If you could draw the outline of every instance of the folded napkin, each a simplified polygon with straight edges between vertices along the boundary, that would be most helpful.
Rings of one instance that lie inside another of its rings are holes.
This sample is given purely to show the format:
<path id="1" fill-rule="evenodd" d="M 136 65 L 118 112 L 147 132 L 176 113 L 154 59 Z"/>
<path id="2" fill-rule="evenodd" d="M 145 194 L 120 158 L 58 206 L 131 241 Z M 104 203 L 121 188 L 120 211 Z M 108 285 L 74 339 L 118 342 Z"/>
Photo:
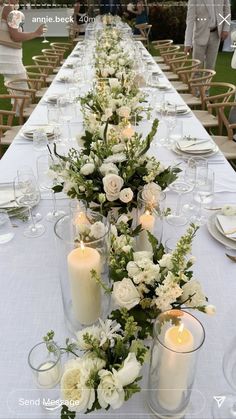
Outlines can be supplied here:
<path id="1" fill-rule="evenodd" d="M 217 215 L 217 219 L 222 229 L 225 236 L 232 239 L 236 239 L 236 215 L 229 216 L 225 215 L 219 214 Z"/>
<path id="2" fill-rule="evenodd" d="M 36 125 L 32 127 L 29 127 L 23 130 L 23 134 L 27 136 L 33 137 L 33 133 L 37 130 L 40 130 L 44 132 L 49 136 L 53 136 L 54 134 L 54 128 L 53 126 L 45 125 Z"/>
<path id="3" fill-rule="evenodd" d="M 171 87 L 170 84 L 165 83 L 161 82 L 160 81 L 157 85 L 156 83 L 156 87 L 160 89 L 169 89 Z"/>
<path id="4" fill-rule="evenodd" d="M 13 186 L 12 184 L 6 185 L 5 183 L 4 185 L 0 185 L 0 208 L 5 208 L 14 207 L 17 205 L 15 201 Z"/>
<path id="5" fill-rule="evenodd" d="M 177 113 L 182 113 L 187 111 L 188 109 L 188 107 L 187 106 L 183 104 L 184 105 L 176 105 L 176 109 Z"/>
<path id="6" fill-rule="evenodd" d="M 177 146 L 180 150 L 189 152 L 192 151 L 203 151 L 205 152 L 213 150 L 213 147 L 214 145 L 212 141 L 207 139 L 202 139 L 190 140 L 185 139 L 178 141 L 176 144 Z"/>

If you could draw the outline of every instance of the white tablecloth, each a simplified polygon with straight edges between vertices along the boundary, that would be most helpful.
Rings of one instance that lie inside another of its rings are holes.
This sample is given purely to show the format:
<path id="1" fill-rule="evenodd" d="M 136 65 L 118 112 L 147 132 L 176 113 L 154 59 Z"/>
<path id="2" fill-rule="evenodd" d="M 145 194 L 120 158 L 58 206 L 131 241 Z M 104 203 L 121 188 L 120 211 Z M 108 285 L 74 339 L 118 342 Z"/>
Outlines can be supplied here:
<path id="1" fill-rule="evenodd" d="M 1 297 L 0 312 L 0 373 L 0 419 L 22 418 L 39 419 L 47 417 L 60 417 L 60 409 L 52 413 L 45 412 L 37 405 L 38 391 L 35 387 L 31 373 L 27 363 L 27 355 L 31 347 L 40 341 L 47 331 L 51 329 L 55 331 L 58 342 L 63 342 L 69 334 L 65 327 L 59 280 L 57 272 L 56 251 L 52 224 L 42 221 L 46 226 L 46 233 L 39 238 L 29 239 L 23 236 L 21 221 L 13 220 L 16 225 L 14 240 L 0 247 L 0 293 Z M 236 266 L 224 256 L 226 249 L 208 234 L 207 226 L 202 226 L 199 231 L 193 245 L 193 254 L 198 258 L 194 270 L 195 274 L 203 284 L 209 302 L 216 305 L 217 313 L 214 318 L 195 312 L 196 316 L 202 321 L 206 331 L 206 340 L 199 354 L 199 359 L 191 402 L 185 418 L 212 419 L 211 408 L 214 396 L 229 389 L 222 371 L 222 357 L 236 331 L 235 303 L 236 299 Z M 38 153 L 33 150 L 32 143 L 23 143 L 17 137 L 0 162 L 0 182 L 12 181 L 18 168 L 24 165 L 31 165 L 35 171 Z M 216 174 L 216 187 L 218 191 L 215 200 L 216 207 L 221 203 L 231 203 L 236 201 L 236 174 L 221 154 L 210 159 L 210 165 Z M 118 411 L 101 411 L 90 416 L 118 418 L 148 418 L 152 416 L 146 404 L 146 375 L 143 380 L 143 392 L 137 394 Z M 184 133 L 201 136 L 208 135 L 193 114 L 181 117 L 184 124 Z M 47 106 L 41 101 L 27 122 L 27 124 L 47 123 Z M 171 151 L 159 146 L 156 150 L 161 160 L 167 164 L 182 161 Z M 164 238 L 184 232 L 186 228 L 171 228 L 167 223 L 164 227 Z M 52 205 L 52 200 L 41 200 L 39 209 L 44 216 Z M 49 89 L 50 93 L 67 90 L 67 86 L 54 81 Z M 178 94 L 174 91 L 168 94 L 168 99 L 181 100 Z M 58 200 L 58 205 L 67 209 L 68 200 Z M 174 194 L 168 193 L 168 203 L 173 203 Z M 25 406 L 25 400 L 31 400 L 31 406 Z M 62 70 L 70 75 L 72 70 Z"/>

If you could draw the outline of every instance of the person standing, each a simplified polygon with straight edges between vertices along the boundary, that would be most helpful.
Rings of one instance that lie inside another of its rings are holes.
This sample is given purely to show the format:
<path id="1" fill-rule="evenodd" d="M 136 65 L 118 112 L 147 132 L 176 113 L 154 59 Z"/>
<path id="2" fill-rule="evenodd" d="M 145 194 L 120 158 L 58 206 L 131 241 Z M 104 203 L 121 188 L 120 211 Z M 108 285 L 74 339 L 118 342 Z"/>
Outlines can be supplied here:
<path id="1" fill-rule="evenodd" d="M 34 32 L 22 32 L 22 26 L 24 19 L 23 13 L 17 10 L 19 6 L 18 0 L 9 0 L 9 4 L 0 8 L 0 72 L 4 77 L 5 82 L 21 78 L 26 78 L 27 76 L 22 60 L 22 42 L 36 38 L 41 36 L 43 33 L 44 24 L 40 25 Z"/>
<path id="2" fill-rule="evenodd" d="M 189 0 L 188 4 L 185 37 L 185 52 L 188 53 L 193 49 L 193 58 L 201 61 L 203 67 L 214 70 L 220 42 L 223 41 L 228 37 L 230 29 L 230 4 L 229 0 Z"/>

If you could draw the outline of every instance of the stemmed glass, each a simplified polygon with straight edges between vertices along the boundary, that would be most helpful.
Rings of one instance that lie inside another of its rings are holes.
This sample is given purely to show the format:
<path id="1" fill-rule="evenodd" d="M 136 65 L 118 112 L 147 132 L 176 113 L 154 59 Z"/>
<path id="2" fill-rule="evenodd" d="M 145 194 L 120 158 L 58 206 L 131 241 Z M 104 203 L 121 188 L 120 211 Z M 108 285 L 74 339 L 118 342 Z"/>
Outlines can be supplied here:
<path id="1" fill-rule="evenodd" d="M 223 361 L 223 370 L 224 376 L 229 385 L 233 389 L 234 393 L 227 393 L 218 395 L 214 401 L 212 407 L 212 415 L 214 419 L 229 419 L 233 418 L 235 419 L 236 415 L 236 337 L 234 337 L 229 347 L 224 356 Z M 220 401 L 222 403 L 219 406 Z"/>
<path id="2" fill-rule="evenodd" d="M 45 23 L 44 25 L 43 32 L 43 38 L 44 38 L 42 42 L 43 43 L 49 43 L 49 41 L 47 40 L 45 35 L 48 29 L 48 27 Z"/>
<path id="3" fill-rule="evenodd" d="M 24 176 L 34 176 L 34 174 L 32 168 L 29 166 L 25 166 L 27 165 L 20 167 L 17 171 L 17 176 L 18 178 L 22 178 Z M 35 213 L 32 212 L 32 213 L 34 221 L 37 222 L 41 220 L 42 218 L 42 214 L 38 211 Z"/>
<path id="4" fill-rule="evenodd" d="M 164 103 L 163 106 L 162 115 L 164 119 L 167 129 L 166 137 L 160 140 L 160 143 L 163 145 L 168 147 L 170 144 L 170 137 L 171 133 L 174 128 L 176 124 L 176 105 L 167 103 Z"/>
<path id="5" fill-rule="evenodd" d="M 187 170 L 183 170 L 179 175 L 177 179 L 171 184 L 169 186 L 170 189 L 178 194 L 176 209 L 174 214 L 171 214 L 166 217 L 166 220 L 169 224 L 177 226 L 185 225 L 187 222 L 187 217 L 182 213 L 181 212 L 181 207 L 182 195 L 188 193 L 192 191 L 194 187 L 194 182 L 190 180 L 189 179 Z"/>
<path id="6" fill-rule="evenodd" d="M 194 184 L 194 188 L 200 182 L 201 184 L 202 178 L 207 177 L 208 173 L 208 163 L 207 159 L 200 157 L 193 157 L 189 159 L 188 158 L 187 164 L 188 178 L 190 182 Z M 184 212 L 189 215 L 189 216 L 193 214 L 193 213 L 196 208 L 196 203 L 194 200 L 193 194 L 192 196 L 192 200 L 187 203 L 183 205 L 183 212 Z"/>
<path id="7" fill-rule="evenodd" d="M 66 122 L 67 126 L 68 134 L 68 140 L 70 141 L 72 140 L 71 129 L 71 125 L 70 123 L 73 118 L 74 110 L 74 101 L 67 97 L 59 97 L 58 100 L 59 113 L 62 120 L 62 121 Z"/>
<path id="8" fill-rule="evenodd" d="M 40 202 L 40 191 L 36 179 L 33 175 L 29 174 L 18 174 L 14 181 L 14 189 L 15 201 L 20 205 L 28 207 L 31 223 L 25 230 L 23 234 L 27 237 L 39 237 L 45 232 L 45 228 L 42 224 L 36 223 L 32 214 L 32 207 Z"/>
<path id="9" fill-rule="evenodd" d="M 198 176 L 196 185 L 194 189 L 194 192 L 193 197 L 195 202 L 199 204 L 199 209 L 196 215 L 191 216 L 191 221 L 200 225 L 204 225 L 207 221 L 207 217 L 204 215 L 202 210 L 204 204 L 208 204 L 212 202 L 214 197 L 214 172 L 209 170 L 208 169 L 207 175 Z"/>
<path id="10" fill-rule="evenodd" d="M 49 212 L 46 216 L 46 220 L 50 222 L 54 222 L 60 217 L 66 214 L 65 213 L 65 212 L 61 210 L 57 210 L 56 205 L 56 198 L 54 190 L 52 189 L 55 184 L 56 179 L 52 177 L 49 176 L 50 172 L 49 172 L 52 161 L 51 157 L 48 155 L 42 155 L 38 157 L 37 162 L 37 166 L 38 180 L 40 188 L 43 191 L 51 191 L 53 203 L 53 210 Z"/>

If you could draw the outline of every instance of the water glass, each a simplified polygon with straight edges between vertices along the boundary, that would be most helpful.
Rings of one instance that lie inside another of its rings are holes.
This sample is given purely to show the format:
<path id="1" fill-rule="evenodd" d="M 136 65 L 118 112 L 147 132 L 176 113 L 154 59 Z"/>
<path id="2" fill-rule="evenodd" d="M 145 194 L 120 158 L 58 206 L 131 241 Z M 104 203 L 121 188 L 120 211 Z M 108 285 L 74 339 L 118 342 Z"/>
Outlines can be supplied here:
<path id="1" fill-rule="evenodd" d="M 169 139 L 170 144 L 173 145 L 178 141 L 180 141 L 183 137 L 183 121 L 177 119 L 175 125 L 170 134 Z"/>
<path id="2" fill-rule="evenodd" d="M 200 225 L 204 225 L 207 221 L 207 217 L 203 214 L 203 205 L 207 205 L 211 203 L 213 201 L 214 195 L 214 185 L 215 179 L 214 172 L 210 170 L 208 170 L 207 175 L 199 176 L 198 177 L 196 185 L 194 189 L 193 197 L 195 202 L 199 205 L 199 208 L 196 215 L 191 216 L 191 221 Z"/>
<path id="3" fill-rule="evenodd" d="M 46 133 L 41 130 L 35 130 L 33 134 L 33 146 L 34 150 L 42 152 L 43 151 L 47 150 L 48 140 Z"/>
<path id="4" fill-rule="evenodd" d="M 0 244 L 3 244 L 9 242 L 14 236 L 13 227 L 9 218 L 9 216 L 6 210 L 0 209 Z"/>

